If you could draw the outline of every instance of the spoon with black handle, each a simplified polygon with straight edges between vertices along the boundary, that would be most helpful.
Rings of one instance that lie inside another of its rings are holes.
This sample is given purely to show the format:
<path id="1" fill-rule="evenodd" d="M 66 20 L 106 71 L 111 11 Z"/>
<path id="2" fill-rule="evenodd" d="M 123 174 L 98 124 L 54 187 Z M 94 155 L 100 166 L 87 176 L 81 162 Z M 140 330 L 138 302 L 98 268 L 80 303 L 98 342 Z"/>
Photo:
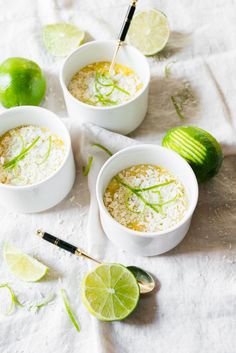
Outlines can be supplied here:
<path id="1" fill-rule="evenodd" d="M 75 246 L 50 234 L 41 230 L 37 230 L 37 236 L 38 236 L 47 241 L 77 256 L 86 258 L 98 264 L 101 264 L 102 262 L 89 255 L 82 250 Z M 132 272 L 136 279 L 139 285 L 141 295 L 142 294 L 150 293 L 155 287 L 155 282 L 153 278 L 149 273 L 138 267 L 134 266 L 127 266 L 128 269 Z"/>
<path id="2" fill-rule="evenodd" d="M 113 56 L 111 64 L 109 70 L 110 75 L 111 75 L 113 70 L 118 52 L 120 48 L 124 42 L 130 26 L 132 19 L 136 9 L 136 4 L 138 0 L 132 0 L 127 12 L 126 16 L 124 21 L 118 38 L 117 43 Z"/>

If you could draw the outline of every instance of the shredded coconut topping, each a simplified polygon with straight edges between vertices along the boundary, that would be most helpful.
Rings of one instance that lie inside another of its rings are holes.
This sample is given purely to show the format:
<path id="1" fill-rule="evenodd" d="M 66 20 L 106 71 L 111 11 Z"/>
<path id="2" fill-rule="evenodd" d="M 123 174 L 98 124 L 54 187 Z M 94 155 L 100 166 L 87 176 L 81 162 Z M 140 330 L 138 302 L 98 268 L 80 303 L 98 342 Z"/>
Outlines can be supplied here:
<path id="1" fill-rule="evenodd" d="M 97 62 L 86 66 L 83 68 L 73 76 L 68 86 L 69 90 L 74 97 L 83 102 L 91 105 L 100 106 L 106 106 L 117 105 L 130 100 L 131 99 L 136 96 L 137 92 L 141 89 L 143 85 L 138 76 L 132 69 L 120 64 L 115 64 L 113 73 L 110 77 L 109 72 L 110 62 Z"/>
<path id="2" fill-rule="evenodd" d="M 135 231 L 150 232 L 155 232 L 169 229 L 175 225 L 183 218 L 188 206 L 187 197 L 185 189 L 181 182 L 176 178 L 166 169 L 153 165 L 144 164 L 133 166 L 123 170 L 110 180 L 104 195 L 104 204 L 113 218 L 121 224 Z"/>
<path id="3" fill-rule="evenodd" d="M 47 128 L 38 127 L 29 125 L 15 128 L 5 133 L 0 139 L 0 183 L 14 185 L 30 185 L 41 181 L 45 179 L 55 172 L 61 165 L 65 157 L 65 150 L 64 141 L 57 135 L 53 133 Z"/>

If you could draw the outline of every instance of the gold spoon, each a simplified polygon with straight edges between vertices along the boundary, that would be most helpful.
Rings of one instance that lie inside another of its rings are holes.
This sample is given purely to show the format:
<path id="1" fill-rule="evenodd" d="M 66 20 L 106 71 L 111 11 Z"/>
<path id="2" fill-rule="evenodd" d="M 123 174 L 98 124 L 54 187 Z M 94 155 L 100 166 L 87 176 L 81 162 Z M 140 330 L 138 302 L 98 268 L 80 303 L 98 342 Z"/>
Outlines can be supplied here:
<path id="1" fill-rule="evenodd" d="M 132 0 L 131 3 L 131 5 L 129 6 L 125 20 L 123 23 L 120 33 L 118 38 L 117 43 L 113 56 L 111 64 L 109 70 L 109 74 L 111 75 L 114 68 L 115 63 L 118 52 L 120 48 L 124 42 L 129 29 L 130 25 L 131 22 L 136 8 L 136 4 L 138 0 Z"/>
<path id="2" fill-rule="evenodd" d="M 101 264 L 102 262 L 89 255 L 77 247 L 62 240 L 48 233 L 38 229 L 36 235 L 51 243 L 77 256 L 86 258 L 98 264 Z M 136 279 L 139 285 L 140 289 L 140 293 L 143 294 L 150 293 L 155 287 L 155 282 L 153 278 L 149 273 L 138 267 L 134 266 L 127 266 L 128 269 L 132 272 Z"/>

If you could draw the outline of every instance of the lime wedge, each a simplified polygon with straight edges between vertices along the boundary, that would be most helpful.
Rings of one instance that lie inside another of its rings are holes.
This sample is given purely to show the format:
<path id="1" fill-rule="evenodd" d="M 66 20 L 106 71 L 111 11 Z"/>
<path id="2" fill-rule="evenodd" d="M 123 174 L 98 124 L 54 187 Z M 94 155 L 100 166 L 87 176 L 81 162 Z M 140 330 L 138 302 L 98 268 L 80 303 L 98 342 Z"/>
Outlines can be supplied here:
<path id="1" fill-rule="evenodd" d="M 170 32 L 167 18 L 165 14 L 156 9 L 149 10 L 143 11 L 135 15 L 131 23 L 129 31 L 127 37 L 128 43 L 140 50 L 143 54 L 148 56 L 153 55 L 161 51 L 165 46 L 168 40 Z"/>
<path id="2" fill-rule="evenodd" d="M 133 274 L 124 266 L 117 264 L 101 264 L 85 276 L 82 285 L 82 301 L 91 314 L 95 316 L 98 320 L 107 321 L 122 320 L 131 314 L 137 306 L 139 299 L 139 286 Z"/>
<path id="3" fill-rule="evenodd" d="M 5 243 L 3 251 L 4 258 L 10 270 L 15 276 L 24 281 L 31 282 L 35 282 L 41 279 L 47 273 L 48 269 L 45 265 L 41 263 L 32 257 L 28 255 L 23 253 L 12 245 L 8 243 Z"/>
<path id="4" fill-rule="evenodd" d="M 85 35 L 84 31 L 83 31 L 76 26 L 68 23 L 57 23 L 55 24 L 51 24 L 43 27 L 43 41 L 46 48 L 50 54 L 61 57 L 66 56 L 72 51 L 78 47 L 79 47 L 83 40 Z"/>

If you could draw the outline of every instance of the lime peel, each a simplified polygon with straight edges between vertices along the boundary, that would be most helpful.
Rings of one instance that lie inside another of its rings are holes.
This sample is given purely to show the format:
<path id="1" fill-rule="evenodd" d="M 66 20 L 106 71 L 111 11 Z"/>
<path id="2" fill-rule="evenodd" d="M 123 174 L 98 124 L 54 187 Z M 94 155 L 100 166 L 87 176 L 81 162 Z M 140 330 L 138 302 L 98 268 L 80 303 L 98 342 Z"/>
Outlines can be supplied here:
<path id="1" fill-rule="evenodd" d="M 101 149 L 111 156 L 114 154 L 108 149 L 104 146 L 98 143 L 96 143 L 91 146 L 96 147 L 97 147 Z"/>
<path id="2" fill-rule="evenodd" d="M 64 304 L 69 317 L 75 328 L 78 332 L 80 332 L 80 328 L 77 322 L 73 313 L 72 312 L 69 302 L 68 297 L 67 297 L 65 289 L 61 288 L 63 289 L 60 290 L 63 301 Z"/>
<path id="3" fill-rule="evenodd" d="M 55 299 L 55 295 L 56 294 L 52 293 L 50 294 L 49 295 L 49 296 L 45 298 L 40 302 L 39 303 L 30 305 L 29 309 L 31 310 L 35 310 L 36 311 L 49 304 Z"/>
<path id="4" fill-rule="evenodd" d="M 86 176 L 89 174 L 92 164 L 93 160 L 93 156 L 89 156 L 88 162 L 87 166 L 82 168 L 83 175 Z"/>
<path id="5" fill-rule="evenodd" d="M 5 313 L 2 314 L 6 315 L 10 315 L 12 312 L 15 306 L 15 305 L 23 307 L 23 304 L 20 303 L 13 291 L 11 287 L 6 283 L 2 284 L 0 284 L 0 290 L 1 288 L 5 288 L 9 291 L 11 298 L 11 302 L 8 309 Z"/>

